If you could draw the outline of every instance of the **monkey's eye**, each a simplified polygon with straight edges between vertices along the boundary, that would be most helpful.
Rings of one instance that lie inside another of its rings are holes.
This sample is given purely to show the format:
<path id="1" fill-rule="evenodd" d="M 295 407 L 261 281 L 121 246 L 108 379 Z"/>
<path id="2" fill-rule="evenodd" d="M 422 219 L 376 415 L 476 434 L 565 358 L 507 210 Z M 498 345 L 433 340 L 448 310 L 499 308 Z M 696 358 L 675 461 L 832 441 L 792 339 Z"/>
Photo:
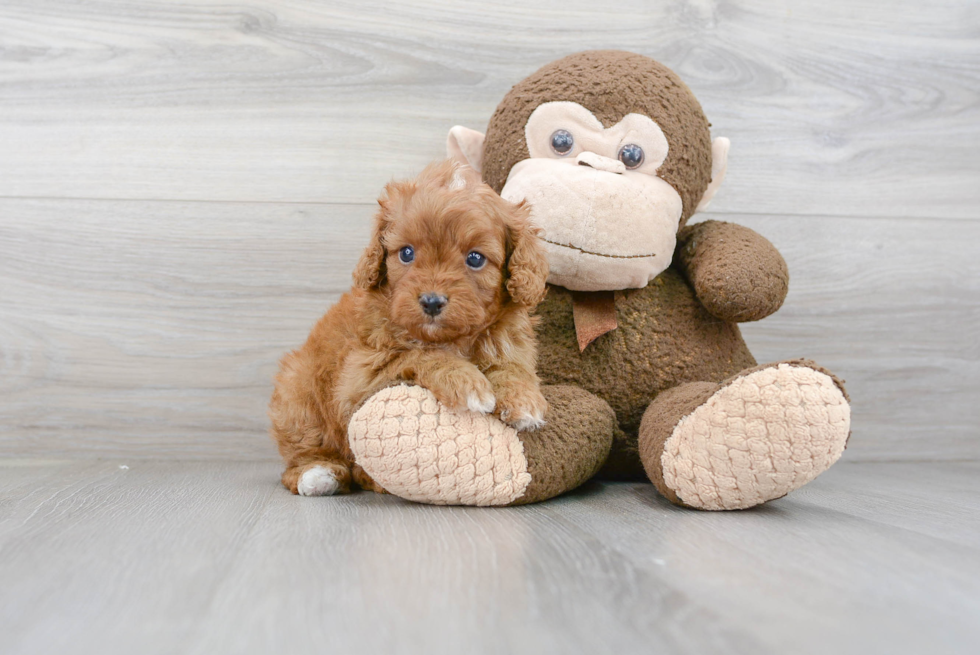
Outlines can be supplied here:
<path id="1" fill-rule="evenodd" d="M 466 258 L 466 262 L 467 266 L 474 270 L 479 270 L 483 268 L 487 261 L 486 257 L 482 254 L 476 251 L 471 251 Z"/>
<path id="2" fill-rule="evenodd" d="M 405 264 L 409 264 L 413 262 L 415 257 L 415 252 L 412 246 L 405 246 L 399 250 L 399 260 Z"/>
<path id="3" fill-rule="evenodd" d="M 562 156 L 568 154 L 572 149 L 574 145 L 574 139 L 571 133 L 563 129 L 559 129 L 552 134 L 551 139 L 551 147 L 555 153 Z"/>
<path id="4" fill-rule="evenodd" d="M 633 144 L 629 144 L 622 147 L 619 152 L 619 160 L 625 165 L 627 169 L 634 169 L 640 166 L 644 160 L 644 152 L 640 146 Z"/>

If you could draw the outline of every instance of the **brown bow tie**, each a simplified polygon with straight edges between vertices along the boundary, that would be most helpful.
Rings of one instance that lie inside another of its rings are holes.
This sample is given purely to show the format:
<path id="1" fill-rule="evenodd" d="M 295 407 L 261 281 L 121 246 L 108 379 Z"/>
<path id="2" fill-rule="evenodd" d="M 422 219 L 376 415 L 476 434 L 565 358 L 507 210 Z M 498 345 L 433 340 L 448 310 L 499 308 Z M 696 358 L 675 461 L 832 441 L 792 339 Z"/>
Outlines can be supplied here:
<path id="1" fill-rule="evenodd" d="M 583 292 L 572 291 L 573 316 L 578 344 L 581 352 L 591 343 L 604 334 L 617 328 L 617 323 L 614 291 Z"/>

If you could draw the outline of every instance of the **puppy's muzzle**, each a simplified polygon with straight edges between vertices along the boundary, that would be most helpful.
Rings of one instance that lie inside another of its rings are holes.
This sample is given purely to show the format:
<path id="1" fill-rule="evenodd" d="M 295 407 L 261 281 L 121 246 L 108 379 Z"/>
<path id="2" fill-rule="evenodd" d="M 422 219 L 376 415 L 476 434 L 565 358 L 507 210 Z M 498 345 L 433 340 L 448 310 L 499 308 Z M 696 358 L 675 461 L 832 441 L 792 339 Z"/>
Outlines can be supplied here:
<path id="1" fill-rule="evenodd" d="M 448 298 L 446 296 L 434 293 L 424 293 L 419 296 L 419 303 L 425 313 L 429 316 L 434 317 L 441 313 L 443 309 L 448 302 Z"/>

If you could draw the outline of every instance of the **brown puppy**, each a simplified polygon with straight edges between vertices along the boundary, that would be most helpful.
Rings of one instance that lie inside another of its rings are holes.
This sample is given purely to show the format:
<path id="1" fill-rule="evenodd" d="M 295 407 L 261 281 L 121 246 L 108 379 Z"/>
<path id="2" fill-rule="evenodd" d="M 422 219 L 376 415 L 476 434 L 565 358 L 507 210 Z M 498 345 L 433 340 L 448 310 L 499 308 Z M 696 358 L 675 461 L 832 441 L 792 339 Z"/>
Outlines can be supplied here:
<path id="1" fill-rule="evenodd" d="M 372 239 L 353 273 L 354 287 L 318 321 L 304 346 L 282 358 L 270 407 L 272 434 L 287 465 L 281 482 L 295 494 L 324 495 L 349 491 L 351 479 L 362 488 L 382 491 L 354 461 L 347 442 L 347 423 L 359 404 L 382 388 L 403 381 L 425 386 L 445 405 L 484 413 L 495 412 L 502 420 L 521 430 L 542 426 L 547 404 L 539 390 L 531 310 L 543 299 L 548 271 L 547 259 L 529 219 L 529 207 L 504 201 L 470 169 L 448 161 L 428 166 L 415 181 L 388 184 L 380 201 Z"/>

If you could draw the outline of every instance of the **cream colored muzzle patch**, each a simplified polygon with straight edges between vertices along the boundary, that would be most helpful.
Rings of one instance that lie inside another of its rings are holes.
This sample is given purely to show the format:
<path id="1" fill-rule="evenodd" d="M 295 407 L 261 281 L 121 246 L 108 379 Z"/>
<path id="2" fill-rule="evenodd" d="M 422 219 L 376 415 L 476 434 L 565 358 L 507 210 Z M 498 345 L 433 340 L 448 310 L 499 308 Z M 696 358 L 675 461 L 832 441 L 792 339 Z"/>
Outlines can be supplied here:
<path id="1" fill-rule="evenodd" d="M 705 403 L 680 421 L 665 444 L 661 459 L 665 484 L 672 489 L 685 504 L 707 510 L 743 509 L 780 497 L 808 483 L 838 460 L 842 453 L 850 430 L 850 408 L 842 392 L 828 375 L 806 367 L 781 364 L 751 373 L 734 381 L 717 392 Z"/>
<path id="2" fill-rule="evenodd" d="M 548 159 L 528 159 L 514 165 L 500 196 L 511 202 L 529 201 L 532 222 L 543 231 L 550 267 L 549 282 L 572 290 L 587 291 L 642 288 L 670 265 L 676 243 L 676 235 L 683 206 L 681 198 L 669 184 L 657 177 L 633 171 L 618 174 L 576 164 L 572 161 Z"/>
<path id="3" fill-rule="evenodd" d="M 356 461 L 371 477 L 389 493 L 416 502 L 441 505 L 493 506 L 510 504 L 523 495 L 531 481 L 523 446 L 515 429 L 488 415 L 465 411 L 454 411 L 439 403 L 430 391 L 419 386 L 399 385 L 384 389 L 373 396 L 354 414 L 348 426 L 348 440 Z"/>

